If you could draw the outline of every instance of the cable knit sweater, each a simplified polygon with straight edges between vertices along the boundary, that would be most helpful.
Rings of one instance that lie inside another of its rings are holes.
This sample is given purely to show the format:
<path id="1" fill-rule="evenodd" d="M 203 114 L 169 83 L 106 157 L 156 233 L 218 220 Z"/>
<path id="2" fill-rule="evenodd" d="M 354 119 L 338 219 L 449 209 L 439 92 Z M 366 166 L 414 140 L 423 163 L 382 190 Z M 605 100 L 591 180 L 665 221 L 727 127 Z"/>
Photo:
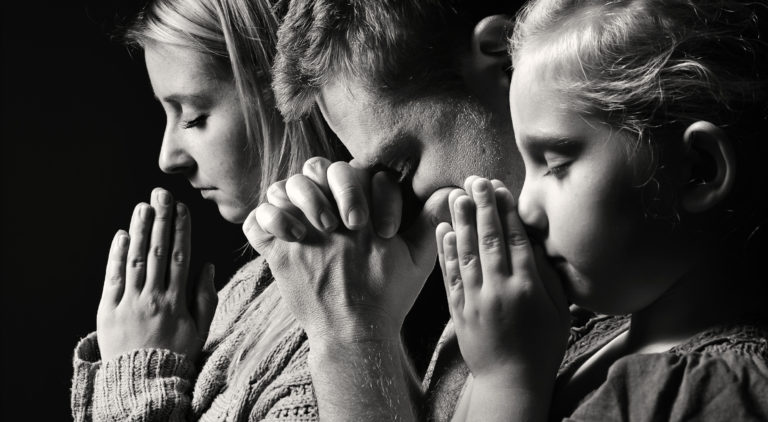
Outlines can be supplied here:
<path id="1" fill-rule="evenodd" d="M 191 420 L 214 421 L 317 421 L 316 402 L 306 361 L 308 346 L 304 332 L 299 327 L 288 331 L 250 377 L 247 385 L 228 385 L 227 374 L 246 333 L 258 325 L 269 323 L 270 314 L 260 308 L 248 313 L 244 312 L 259 294 L 270 295 L 278 294 L 275 287 L 269 288 L 273 279 L 264 260 L 257 258 L 241 268 L 219 293 L 219 302 L 203 352 L 199 373 L 185 356 L 161 349 L 143 349 L 131 351 L 106 362 L 101 361 L 96 335 L 92 333 L 80 341 L 76 348 L 73 360 L 74 372 L 71 402 L 75 421 L 182 421 Z"/>

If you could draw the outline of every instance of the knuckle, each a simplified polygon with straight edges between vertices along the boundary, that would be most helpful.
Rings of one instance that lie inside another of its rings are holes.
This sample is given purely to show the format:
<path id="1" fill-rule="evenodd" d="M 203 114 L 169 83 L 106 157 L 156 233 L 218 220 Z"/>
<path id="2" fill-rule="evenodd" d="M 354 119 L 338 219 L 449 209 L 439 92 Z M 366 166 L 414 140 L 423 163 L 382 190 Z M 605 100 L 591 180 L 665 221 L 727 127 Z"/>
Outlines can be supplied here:
<path id="1" fill-rule="evenodd" d="M 160 245 L 155 245 L 152 249 L 152 253 L 155 257 L 159 258 L 163 258 L 165 257 L 167 253 L 166 248 Z"/>
<path id="2" fill-rule="evenodd" d="M 122 275 L 116 272 L 113 273 L 107 276 L 106 280 L 109 285 L 119 285 L 123 283 L 123 279 Z"/>
<path id="3" fill-rule="evenodd" d="M 279 197 L 281 198 L 285 196 L 284 192 L 284 188 L 286 183 L 286 181 L 281 181 L 273 183 L 269 186 L 267 190 L 267 194 L 270 196 Z"/>
<path id="4" fill-rule="evenodd" d="M 155 218 L 154 219 L 155 223 L 166 223 L 170 221 L 171 219 L 171 214 L 169 209 L 161 206 L 155 214 Z"/>
<path id="5" fill-rule="evenodd" d="M 161 295 L 157 294 L 150 294 L 146 296 L 143 304 L 144 310 L 147 314 L 151 314 L 152 315 L 161 313 L 165 311 L 165 303 L 164 299 Z"/>
<path id="6" fill-rule="evenodd" d="M 478 258 L 474 253 L 464 253 L 459 256 L 460 265 L 464 267 L 468 267 L 476 265 Z"/>
<path id="7" fill-rule="evenodd" d="M 506 243 L 511 247 L 522 247 L 528 245 L 528 239 L 523 233 L 519 232 L 512 232 L 507 236 Z"/>
<path id="8" fill-rule="evenodd" d="M 185 252 L 181 250 L 175 250 L 173 254 L 173 261 L 177 264 L 182 264 L 186 262 L 187 260 L 187 256 Z"/>
<path id="9" fill-rule="evenodd" d="M 303 167 L 304 173 L 321 173 L 327 162 L 327 158 L 316 156 L 310 158 L 305 162 Z"/>
<path id="10" fill-rule="evenodd" d="M 129 259 L 129 265 L 133 268 L 140 269 L 145 267 L 146 264 L 146 260 L 144 256 L 138 255 L 139 256 L 134 256 Z"/>
<path id="11" fill-rule="evenodd" d="M 503 244 L 501 238 L 497 234 L 493 233 L 483 234 L 478 240 L 478 243 L 481 248 L 485 250 L 495 250 L 500 249 Z"/>

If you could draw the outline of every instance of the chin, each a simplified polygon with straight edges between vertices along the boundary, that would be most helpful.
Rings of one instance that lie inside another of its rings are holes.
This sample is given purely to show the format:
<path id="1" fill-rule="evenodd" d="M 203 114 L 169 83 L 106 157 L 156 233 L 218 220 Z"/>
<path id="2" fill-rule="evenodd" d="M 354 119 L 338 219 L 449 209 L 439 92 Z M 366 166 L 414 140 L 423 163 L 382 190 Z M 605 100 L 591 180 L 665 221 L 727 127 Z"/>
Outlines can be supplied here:
<path id="1" fill-rule="evenodd" d="M 236 224 L 242 224 L 245 220 L 249 214 L 250 210 L 243 208 L 239 207 L 235 207 L 227 205 L 218 204 L 218 208 L 219 212 L 223 219 L 231 223 Z"/>

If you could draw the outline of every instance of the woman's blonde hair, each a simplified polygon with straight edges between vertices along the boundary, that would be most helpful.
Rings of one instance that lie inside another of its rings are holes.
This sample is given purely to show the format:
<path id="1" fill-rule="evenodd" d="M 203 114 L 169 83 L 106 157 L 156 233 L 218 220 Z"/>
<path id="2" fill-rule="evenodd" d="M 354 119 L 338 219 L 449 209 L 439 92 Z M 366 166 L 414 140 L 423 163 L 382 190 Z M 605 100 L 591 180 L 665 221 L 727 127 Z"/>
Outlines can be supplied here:
<path id="1" fill-rule="evenodd" d="M 278 16 L 285 12 L 283 2 L 274 5 L 267 0 L 156 0 L 149 3 L 125 32 L 125 41 L 129 46 L 143 48 L 150 42 L 176 45 L 209 55 L 215 59 L 215 63 L 232 76 L 245 118 L 251 163 L 260 167 L 260 190 L 253 193 L 262 201 L 270 184 L 300 171 L 304 161 L 313 156 L 333 157 L 335 150 L 325 123 L 316 108 L 303 119 L 284 123 L 276 107 L 271 88 L 271 70 L 275 56 L 279 21 Z M 288 330 L 298 326 L 295 318 L 283 303 L 279 295 L 263 291 L 236 319 L 244 325 L 257 310 L 270 317 L 270 321 L 261 321 L 235 333 L 229 333 L 239 336 L 240 346 L 228 373 L 229 383 L 248 382 L 251 374 Z M 276 289 L 274 283 L 265 289 Z"/>

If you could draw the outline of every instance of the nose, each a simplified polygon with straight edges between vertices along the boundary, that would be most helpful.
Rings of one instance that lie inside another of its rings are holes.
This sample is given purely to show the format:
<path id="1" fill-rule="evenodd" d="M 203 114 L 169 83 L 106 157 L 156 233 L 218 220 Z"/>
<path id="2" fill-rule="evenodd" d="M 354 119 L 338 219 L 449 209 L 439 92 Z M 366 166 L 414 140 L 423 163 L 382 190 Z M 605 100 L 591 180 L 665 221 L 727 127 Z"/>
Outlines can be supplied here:
<path id="1" fill-rule="evenodd" d="M 542 194 L 535 184 L 530 182 L 529 178 L 526 176 L 518 201 L 518 211 L 520 218 L 531 234 L 543 241 L 548 228 L 548 221 L 543 202 Z"/>
<path id="2" fill-rule="evenodd" d="M 189 153 L 185 147 L 185 143 L 183 137 L 178 133 L 176 128 L 172 125 L 168 125 L 165 131 L 158 160 L 159 167 L 162 171 L 169 174 L 188 173 L 194 168 L 195 162 L 193 158 Z"/>

